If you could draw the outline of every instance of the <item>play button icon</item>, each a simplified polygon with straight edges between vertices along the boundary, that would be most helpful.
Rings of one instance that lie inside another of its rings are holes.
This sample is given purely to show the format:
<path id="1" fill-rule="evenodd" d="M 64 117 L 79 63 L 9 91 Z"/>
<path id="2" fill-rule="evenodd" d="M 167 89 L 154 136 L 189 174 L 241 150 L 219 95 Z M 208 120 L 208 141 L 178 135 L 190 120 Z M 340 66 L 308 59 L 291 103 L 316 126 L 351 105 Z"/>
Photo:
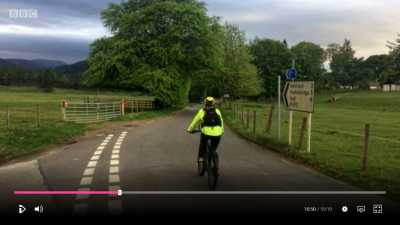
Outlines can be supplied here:
<path id="1" fill-rule="evenodd" d="M 27 209 L 25 208 L 21 205 L 19 205 L 19 213 L 22 213 Z"/>

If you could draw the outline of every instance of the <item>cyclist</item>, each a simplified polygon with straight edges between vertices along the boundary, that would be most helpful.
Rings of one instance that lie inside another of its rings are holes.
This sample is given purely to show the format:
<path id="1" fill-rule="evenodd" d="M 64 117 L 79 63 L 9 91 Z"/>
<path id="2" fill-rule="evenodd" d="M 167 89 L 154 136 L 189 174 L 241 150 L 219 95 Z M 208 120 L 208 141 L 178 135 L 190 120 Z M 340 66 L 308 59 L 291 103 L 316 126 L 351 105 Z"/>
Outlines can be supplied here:
<path id="1" fill-rule="evenodd" d="M 205 100 L 205 107 L 199 110 L 197 114 L 188 128 L 187 132 L 192 133 L 196 127 L 200 122 L 202 123 L 201 128 L 202 133 L 201 136 L 200 144 L 198 152 L 198 158 L 199 162 L 202 162 L 207 141 L 210 139 L 212 144 L 210 151 L 216 151 L 217 148 L 220 142 L 221 136 L 224 131 L 224 127 L 222 115 L 220 111 L 215 108 L 215 99 L 212 97 L 207 97 Z M 214 115 L 219 118 L 212 118 L 212 115 Z M 213 122 L 208 122 L 210 117 Z"/>

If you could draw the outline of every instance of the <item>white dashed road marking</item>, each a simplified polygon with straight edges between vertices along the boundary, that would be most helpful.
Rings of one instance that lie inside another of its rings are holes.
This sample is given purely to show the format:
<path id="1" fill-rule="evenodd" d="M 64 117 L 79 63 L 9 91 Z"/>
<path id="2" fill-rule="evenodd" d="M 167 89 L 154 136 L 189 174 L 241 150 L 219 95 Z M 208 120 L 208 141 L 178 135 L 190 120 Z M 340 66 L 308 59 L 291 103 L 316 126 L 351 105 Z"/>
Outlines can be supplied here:
<path id="1" fill-rule="evenodd" d="M 121 145 L 127 133 L 125 130 L 120 136 L 114 146 L 111 157 L 110 161 L 109 176 L 109 191 L 117 191 L 121 190 L 120 184 L 119 167 L 119 156 Z M 108 143 L 112 138 L 114 134 L 109 134 L 105 139 L 100 145 L 94 153 L 84 172 L 83 177 L 80 183 L 82 187 L 77 191 L 90 191 L 89 185 L 91 184 L 95 168 L 102 152 Z M 109 197 L 113 197 L 108 201 L 109 213 L 112 215 L 124 213 L 123 212 L 122 202 L 118 194 L 109 194 Z M 88 203 L 84 203 L 82 204 L 75 204 L 73 211 L 73 215 L 86 215 Z M 78 194 L 76 199 L 89 199 L 89 194 Z"/>
<path id="2" fill-rule="evenodd" d="M 120 186 L 115 185 L 120 183 L 119 168 L 119 154 L 120 150 L 119 150 L 124 138 L 125 138 L 127 132 L 125 130 L 120 136 L 114 146 L 111 157 L 110 162 L 109 183 L 113 185 L 108 187 L 111 192 L 112 191 L 116 191 L 121 190 Z M 112 215 L 118 214 L 122 214 L 123 213 L 123 209 L 121 200 L 114 200 L 116 198 L 121 198 L 119 197 L 114 197 L 116 196 L 120 196 L 117 194 L 110 194 L 109 197 L 112 197 L 113 201 L 110 199 L 108 204 L 109 208 L 109 213 Z"/>
<path id="3" fill-rule="evenodd" d="M 97 149 L 92 157 L 90 162 L 88 163 L 87 167 L 84 172 L 83 177 L 80 183 L 81 186 L 88 186 L 90 185 L 92 181 L 92 177 L 94 173 L 95 168 L 97 164 L 97 160 L 98 160 L 103 150 L 113 136 L 113 134 L 109 134 Z M 73 210 L 73 215 L 85 215 L 87 212 L 87 208 L 88 204 L 86 203 L 82 203 L 84 204 L 75 204 Z M 75 199 L 87 199 L 89 196 L 89 194 L 78 194 Z M 90 191 L 90 187 L 82 187 L 77 191 Z"/>

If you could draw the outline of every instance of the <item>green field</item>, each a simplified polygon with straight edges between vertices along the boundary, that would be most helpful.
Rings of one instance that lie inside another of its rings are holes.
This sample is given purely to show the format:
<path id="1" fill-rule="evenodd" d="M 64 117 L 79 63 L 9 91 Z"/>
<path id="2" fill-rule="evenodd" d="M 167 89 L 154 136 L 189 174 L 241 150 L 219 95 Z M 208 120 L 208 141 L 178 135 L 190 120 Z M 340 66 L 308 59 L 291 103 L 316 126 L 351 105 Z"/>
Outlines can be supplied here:
<path id="1" fill-rule="evenodd" d="M 83 124 L 78 124 L 70 122 L 62 122 L 60 117 L 61 111 L 60 107 L 62 99 L 72 103 L 73 102 L 83 103 L 85 98 L 89 97 L 92 99 L 95 97 L 101 99 L 154 99 L 154 97 L 144 96 L 140 96 L 134 97 L 128 94 L 107 92 L 106 93 L 88 92 L 75 90 L 61 89 L 55 89 L 54 93 L 46 93 L 36 88 L 13 88 L 0 87 L 0 163 L 8 162 L 12 159 L 19 158 L 34 153 L 44 151 L 60 144 L 68 142 L 73 138 L 86 132 L 94 130 L 110 123 L 126 121 L 148 119 L 168 114 L 181 109 L 173 108 L 155 111 L 146 111 L 132 114 L 130 108 L 125 109 L 125 116 L 112 119 L 108 122 L 103 122 Z M 40 104 L 40 127 L 37 127 L 37 104 Z M 9 108 L 9 130 L 6 126 L 6 109 Z"/>
<path id="2" fill-rule="evenodd" d="M 366 190 L 387 191 L 385 196 L 400 203 L 400 92 L 357 92 L 355 93 L 328 93 L 316 95 L 315 108 L 311 122 L 311 141 L 310 154 L 307 153 L 307 125 L 305 130 L 303 144 L 301 153 L 297 150 L 302 120 L 307 117 L 309 113 L 293 111 L 292 146 L 289 150 L 283 152 L 305 163 L 326 174 Z M 273 116 L 271 132 L 269 135 L 265 133 L 270 109 L 270 103 L 238 101 L 231 104 L 243 106 L 244 110 L 244 125 L 236 115 L 225 108 L 224 113 L 229 125 L 240 133 L 263 144 L 283 147 L 288 144 L 289 130 L 289 111 L 285 109 L 281 101 L 281 141 L 278 140 L 278 104 L 276 104 L 275 112 Z M 370 138 L 365 172 L 361 171 L 364 147 L 364 136 L 365 124 L 370 124 Z M 250 117 L 249 129 L 246 129 L 247 123 L 246 118 L 247 108 L 250 112 Z M 331 96 L 341 96 L 339 100 L 332 103 L 328 101 Z M 256 133 L 253 133 L 253 127 L 254 111 L 256 111 Z"/>

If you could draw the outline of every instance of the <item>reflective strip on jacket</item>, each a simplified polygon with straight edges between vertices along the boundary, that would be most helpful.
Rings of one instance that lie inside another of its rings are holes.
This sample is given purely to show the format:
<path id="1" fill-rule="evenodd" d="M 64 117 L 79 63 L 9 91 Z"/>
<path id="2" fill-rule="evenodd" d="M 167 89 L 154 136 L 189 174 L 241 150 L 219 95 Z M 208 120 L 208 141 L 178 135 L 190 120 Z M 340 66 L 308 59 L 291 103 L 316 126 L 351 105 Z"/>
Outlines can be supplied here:
<path id="1" fill-rule="evenodd" d="M 207 126 L 202 128 L 202 133 L 206 134 L 204 135 L 215 136 L 219 136 L 223 134 L 224 130 L 224 125 L 222 116 L 221 112 L 217 109 L 216 108 L 216 113 L 220 116 L 221 120 L 221 126 L 217 126 L 211 127 Z M 200 109 L 196 116 L 188 128 L 188 132 L 191 132 L 196 129 L 197 125 L 201 122 L 202 123 L 203 122 L 203 118 L 205 114 L 205 113 L 203 109 Z"/>

